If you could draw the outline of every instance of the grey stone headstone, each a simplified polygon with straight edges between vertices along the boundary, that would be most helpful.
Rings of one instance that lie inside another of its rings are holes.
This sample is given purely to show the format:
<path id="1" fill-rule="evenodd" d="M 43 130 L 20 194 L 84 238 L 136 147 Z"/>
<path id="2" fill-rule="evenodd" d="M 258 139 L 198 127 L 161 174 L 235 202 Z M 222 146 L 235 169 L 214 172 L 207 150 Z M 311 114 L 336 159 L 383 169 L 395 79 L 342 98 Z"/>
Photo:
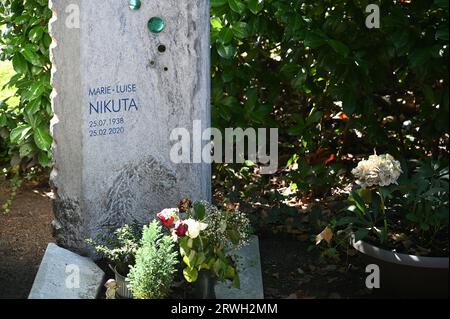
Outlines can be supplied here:
<path id="1" fill-rule="evenodd" d="M 59 247 L 53 243 L 48 246 L 34 282 L 33 286 L 28 298 L 31 299 L 96 299 L 102 287 L 104 276 L 104 272 L 91 260 Z"/>
<path id="2" fill-rule="evenodd" d="M 220 299 L 264 299 L 264 292 L 262 272 L 258 237 L 252 236 L 248 246 L 243 247 L 237 254 L 240 260 L 238 268 L 241 284 L 240 289 L 231 288 L 229 284 L 219 283 L 215 289 L 217 298 Z"/>
<path id="3" fill-rule="evenodd" d="M 49 26 L 53 42 L 51 47 L 52 73 L 52 104 L 55 115 L 52 124 L 54 164 L 51 180 L 56 192 L 54 207 L 55 220 L 52 226 L 58 244 L 81 253 L 89 253 L 85 240 L 127 223 L 144 223 L 154 218 L 155 214 L 163 208 L 176 206 L 179 199 L 186 196 L 196 200 L 211 200 L 211 173 L 209 164 L 174 164 L 170 159 L 171 142 L 169 137 L 174 128 L 187 128 L 193 134 L 193 121 L 200 120 L 204 129 L 210 127 L 210 83 L 209 0 L 186 1 L 174 0 L 143 1 L 140 10 L 130 10 L 127 0 L 50 0 L 50 6 L 54 14 Z M 167 24 L 160 34 L 151 33 L 146 25 L 151 17 L 161 17 Z"/>

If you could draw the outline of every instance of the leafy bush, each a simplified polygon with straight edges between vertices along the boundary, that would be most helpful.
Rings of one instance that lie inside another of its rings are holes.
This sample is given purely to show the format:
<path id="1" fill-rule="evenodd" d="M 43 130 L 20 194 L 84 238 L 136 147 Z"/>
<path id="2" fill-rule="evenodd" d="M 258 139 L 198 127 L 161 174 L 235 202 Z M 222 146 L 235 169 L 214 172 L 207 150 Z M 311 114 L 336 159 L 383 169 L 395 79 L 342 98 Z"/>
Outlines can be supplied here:
<path id="1" fill-rule="evenodd" d="M 129 288 L 132 292 L 135 298 L 140 299 L 161 299 L 167 297 L 172 283 L 178 262 L 174 243 L 171 237 L 163 235 L 162 228 L 157 221 L 153 221 L 150 225 L 144 227 L 143 233 L 139 248 L 136 253 L 136 263 L 131 268 L 126 280 L 129 284 Z"/>
<path id="2" fill-rule="evenodd" d="M 432 0 L 405 2 L 302 0 L 285 1 L 267 0 L 212 0 L 213 79 L 213 100 L 215 125 L 226 128 L 230 124 L 246 126 L 273 124 L 287 130 L 289 134 L 296 137 L 304 149 L 314 150 L 318 142 L 324 143 L 327 137 L 347 144 L 352 140 L 342 141 L 340 137 L 357 128 L 364 136 L 364 143 L 398 149 L 410 146 L 410 138 L 404 135 L 402 124 L 405 119 L 412 119 L 412 127 L 407 133 L 417 137 L 415 144 L 433 148 L 437 150 L 436 142 L 448 129 L 448 1 Z M 370 3 L 381 4 L 381 28 L 368 30 L 365 25 L 365 8 Z M 329 116 L 343 110 L 350 118 L 347 123 L 333 123 Z M 393 122 L 382 123 L 387 116 L 393 116 Z M 420 137 L 412 129 L 422 126 Z M 316 127 L 321 123 L 327 126 Z"/>
<path id="3" fill-rule="evenodd" d="M 49 124 L 52 114 L 49 96 L 51 91 L 50 80 L 50 71 L 49 48 L 51 41 L 48 31 L 48 24 L 51 14 L 46 0 L 0 0 L 0 45 L 1 51 L 0 60 L 8 60 L 12 61 L 15 73 L 10 79 L 6 87 L 17 87 L 16 95 L 20 98 L 18 105 L 8 106 L 4 101 L 0 101 L 0 129 L 10 134 L 5 138 L 9 156 L 12 160 L 12 166 L 20 164 L 24 168 L 38 164 L 45 167 L 50 166 L 50 150 L 52 141 L 49 131 Z"/>
<path id="4" fill-rule="evenodd" d="M 91 239 L 87 240 L 87 243 L 94 246 L 96 252 L 102 257 L 107 259 L 119 274 L 125 276 L 128 274 L 130 266 L 135 265 L 135 255 L 138 249 L 141 235 L 136 229 L 137 228 L 129 225 L 125 225 L 121 228 L 117 229 L 114 233 L 115 237 L 113 238 L 100 239 L 98 244 L 97 242 Z"/>
<path id="5" fill-rule="evenodd" d="M 303 156 L 317 150 L 320 146 L 338 153 L 349 149 L 355 140 L 359 140 L 362 154 L 376 145 L 380 151 L 389 151 L 397 157 L 400 150 L 405 157 L 426 151 L 442 152 L 438 146 L 446 146 L 448 127 L 448 0 L 435 0 L 386 2 L 362 0 L 356 1 L 306 0 L 278 1 L 274 0 L 211 0 L 213 94 L 212 98 L 214 126 L 221 128 L 241 126 L 278 127 L 285 133 L 281 136 L 291 155 Z M 16 109 L 1 112 L 0 124 L 10 131 L 9 153 L 21 157 L 23 161 L 48 165 L 48 152 L 51 140 L 48 133 L 48 125 L 51 113 L 49 101 L 50 90 L 48 49 L 50 42 L 46 26 L 51 15 L 46 0 L 0 0 L 0 24 L 6 27 L 0 35 L 1 60 L 13 60 L 16 73 L 9 82 L 18 88 L 20 103 Z M 370 3 L 381 4 L 381 28 L 368 30 L 365 25 L 365 8 Z M 342 111 L 347 113 L 339 119 L 332 117 Z"/>
<path id="6" fill-rule="evenodd" d="M 448 231 L 449 213 L 449 167 L 447 162 L 427 160 L 418 162 L 414 173 L 410 180 L 411 186 L 405 196 L 401 206 L 408 221 L 416 228 L 418 232 L 428 240 L 425 240 L 425 247 L 432 245 L 434 240 L 439 233 Z"/>

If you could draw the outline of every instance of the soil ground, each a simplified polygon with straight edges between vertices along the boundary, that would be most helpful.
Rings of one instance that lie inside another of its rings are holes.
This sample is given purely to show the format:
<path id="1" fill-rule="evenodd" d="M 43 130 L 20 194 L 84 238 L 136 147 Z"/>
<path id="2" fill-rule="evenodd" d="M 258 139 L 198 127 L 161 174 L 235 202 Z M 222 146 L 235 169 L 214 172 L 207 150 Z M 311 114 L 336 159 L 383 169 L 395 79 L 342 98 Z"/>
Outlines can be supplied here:
<path id="1" fill-rule="evenodd" d="M 317 252 L 308 252 L 309 242 L 302 242 L 287 235 L 260 234 L 260 245 L 265 291 L 265 297 L 271 298 L 309 299 L 316 298 L 363 298 L 370 297 L 368 292 L 364 287 L 364 270 L 358 258 L 353 257 L 349 260 L 338 264 L 325 263 L 319 257 Z M 19 190 L 13 204 L 11 212 L 6 215 L 0 215 L 0 280 L 2 284 L 0 288 L 0 299 L 16 299 L 27 298 L 45 250 L 48 243 L 53 241 L 49 226 L 53 218 L 51 204 L 51 193 L 48 185 L 28 183 Z M 4 202 L 9 193 L 6 182 L 0 182 L 0 203 Z"/>
<path id="2" fill-rule="evenodd" d="M 20 299 L 27 298 L 46 248 L 48 243 L 53 241 L 50 230 L 50 224 L 53 218 L 52 216 L 51 201 L 48 196 L 49 190 L 48 186 L 36 184 L 27 184 L 19 190 L 13 204 L 11 212 L 5 215 L 0 211 L 0 282 L 2 283 L 0 287 L 0 299 Z M 10 194 L 6 183 L 0 181 L 0 201 L 1 205 Z"/>
<path id="3" fill-rule="evenodd" d="M 372 298 L 372 294 L 365 286 L 366 275 L 365 270 L 365 265 L 358 255 L 347 260 L 330 263 L 320 258 L 318 250 L 309 251 L 310 242 L 303 242 L 288 235 L 261 234 L 260 239 L 260 246 L 265 293 L 265 297 L 271 299 L 349 299 Z"/>

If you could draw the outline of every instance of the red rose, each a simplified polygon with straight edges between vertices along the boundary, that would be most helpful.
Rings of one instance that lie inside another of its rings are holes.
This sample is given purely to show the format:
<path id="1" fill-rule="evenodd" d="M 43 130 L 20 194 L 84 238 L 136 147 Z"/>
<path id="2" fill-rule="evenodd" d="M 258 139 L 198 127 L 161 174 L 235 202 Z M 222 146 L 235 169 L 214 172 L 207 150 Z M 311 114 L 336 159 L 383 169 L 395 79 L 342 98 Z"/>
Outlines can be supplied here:
<path id="1" fill-rule="evenodd" d="M 175 225 L 174 231 L 177 236 L 180 237 L 185 237 L 187 233 L 188 229 L 188 225 L 181 221 L 177 221 Z"/>
<path id="2" fill-rule="evenodd" d="M 156 215 L 163 225 L 169 229 L 170 229 L 174 223 L 175 219 L 175 212 L 172 210 L 164 210 Z"/>
<path id="3" fill-rule="evenodd" d="M 192 201 L 186 198 L 185 198 L 181 200 L 178 206 L 179 211 L 180 213 L 184 213 L 191 208 L 192 208 Z"/>

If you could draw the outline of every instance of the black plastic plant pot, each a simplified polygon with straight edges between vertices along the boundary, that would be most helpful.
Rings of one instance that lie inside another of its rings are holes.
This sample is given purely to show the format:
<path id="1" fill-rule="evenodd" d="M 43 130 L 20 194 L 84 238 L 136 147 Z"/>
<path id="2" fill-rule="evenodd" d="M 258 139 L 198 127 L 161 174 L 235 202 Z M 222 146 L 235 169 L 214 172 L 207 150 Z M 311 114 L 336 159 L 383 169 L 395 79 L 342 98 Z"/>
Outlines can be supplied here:
<path id="1" fill-rule="evenodd" d="M 207 271 L 203 270 L 199 272 L 199 275 L 197 280 L 194 284 L 194 289 L 193 294 L 195 299 L 207 299 L 211 300 L 216 299 L 215 289 L 216 281 L 209 271 Z"/>
<path id="2" fill-rule="evenodd" d="M 355 242 L 352 238 L 352 246 L 363 255 L 368 265 L 373 264 L 379 266 L 380 284 L 380 288 L 374 289 L 374 296 L 382 298 L 448 298 L 449 294 L 449 257 L 423 257 L 412 255 L 402 254 L 382 249 L 362 241 Z"/>

